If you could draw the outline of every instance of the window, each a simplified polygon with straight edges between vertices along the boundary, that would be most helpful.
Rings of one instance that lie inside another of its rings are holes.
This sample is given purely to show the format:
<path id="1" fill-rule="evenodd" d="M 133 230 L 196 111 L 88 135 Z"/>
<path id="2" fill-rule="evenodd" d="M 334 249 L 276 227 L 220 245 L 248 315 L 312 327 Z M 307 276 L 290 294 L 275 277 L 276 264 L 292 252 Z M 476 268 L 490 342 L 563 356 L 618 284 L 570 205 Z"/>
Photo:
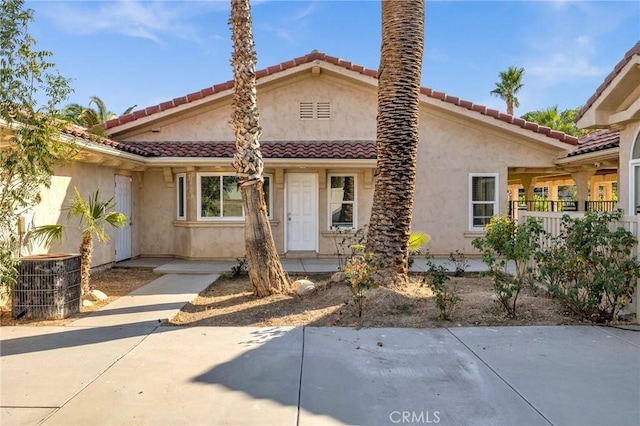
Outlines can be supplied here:
<path id="1" fill-rule="evenodd" d="M 176 174 L 177 208 L 177 220 L 186 220 L 186 175 L 184 174 Z"/>
<path id="2" fill-rule="evenodd" d="M 357 188 L 355 175 L 334 175 L 329 177 L 330 181 L 329 198 L 329 229 L 341 228 L 344 229 L 356 229 L 357 207 L 356 198 L 356 190 Z"/>
<path id="3" fill-rule="evenodd" d="M 243 203 L 241 191 L 237 186 L 237 176 L 233 175 L 224 175 L 212 173 L 200 173 L 198 177 L 197 201 L 198 205 L 198 220 L 207 220 L 226 219 L 233 220 L 242 219 L 244 215 Z M 271 219 L 271 210 L 272 196 L 271 189 L 271 176 L 264 176 L 264 182 L 263 187 L 267 209 L 267 214 Z"/>
<path id="4" fill-rule="evenodd" d="M 470 230 L 476 231 L 483 230 L 493 216 L 498 213 L 498 173 L 479 173 L 477 174 L 470 174 Z"/>

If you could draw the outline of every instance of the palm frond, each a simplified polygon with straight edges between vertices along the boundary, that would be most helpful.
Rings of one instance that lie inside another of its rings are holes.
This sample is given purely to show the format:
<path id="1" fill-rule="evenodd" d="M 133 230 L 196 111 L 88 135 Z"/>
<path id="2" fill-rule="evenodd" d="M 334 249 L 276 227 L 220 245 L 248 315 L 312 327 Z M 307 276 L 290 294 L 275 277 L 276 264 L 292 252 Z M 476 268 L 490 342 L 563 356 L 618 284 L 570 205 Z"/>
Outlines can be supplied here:
<path id="1" fill-rule="evenodd" d="M 54 240 L 61 240 L 63 233 L 63 225 L 44 225 L 42 226 L 36 227 L 29 231 L 30 238 L 37 242 L 42 243 L 45 247 L 49 247 Z"/>
<path id="2" fill-rule="evenodd" d="M 426 233 L 418 232 L 411 232 L 408 242 L 408 249 L 410 253 L 415 253 L 419 252 L 421 248 L 427 244 L 430 240 L 430 235 Z"/>

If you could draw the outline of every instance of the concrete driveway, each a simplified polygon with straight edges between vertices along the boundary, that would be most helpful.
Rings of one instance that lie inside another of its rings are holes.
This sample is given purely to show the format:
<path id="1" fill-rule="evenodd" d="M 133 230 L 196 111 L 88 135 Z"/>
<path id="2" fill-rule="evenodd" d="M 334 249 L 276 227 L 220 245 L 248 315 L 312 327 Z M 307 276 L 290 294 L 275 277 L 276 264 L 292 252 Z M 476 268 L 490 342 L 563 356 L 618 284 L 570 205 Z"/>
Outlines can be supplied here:
<path id="1" fill-rule="evenodd" d="M 589 326 L 521 327 L 433 329 L 400 329 L 197 327 L 167 327 L 160 324 L 219 276 L 202 273 L 164 276 L 88 316 L 63 327 L 0 327 L 0 425 L 13 425 L 301 425 L 353 424 L 358 425 L 436 424 L 447 425 L 640 425 L 640 326 L 630 326 L 625 329 Z"/>

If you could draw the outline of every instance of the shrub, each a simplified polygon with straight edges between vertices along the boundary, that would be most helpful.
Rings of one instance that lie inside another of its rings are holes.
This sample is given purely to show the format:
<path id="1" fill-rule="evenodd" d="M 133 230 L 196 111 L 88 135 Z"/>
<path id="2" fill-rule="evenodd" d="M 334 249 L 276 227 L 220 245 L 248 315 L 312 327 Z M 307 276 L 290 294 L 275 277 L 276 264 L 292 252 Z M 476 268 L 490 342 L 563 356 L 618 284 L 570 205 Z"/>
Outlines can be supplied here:
<path id="1" fill-rule="evenodd" d="M 469 266 L 468 261 L 463 251 L 457 250 L 454 252 L 450 252 L 449 259 L 453 264 L 455 268 L 455 276 L 460 277 L 464 276 L 466 270 Z"/>
<path id="2" fill-rule="evenodd" d="M 537 277 L 546 284 L 550 294 L 562 301 L 565 306 L 576 314 L 596 322 L 616 321 L 621 308 L 630 302 L 637 281 L 640 277 L 640 264 L 636 256 L 632 255 L 632 250 L 637 242 L 633 234 L 621 227 L 614 228 L 613 222 L 619 220 L 622 214 L 620 210 L 616 212 L 592 212 L 582 218 L 573 219 L 565 214 L 562 219 L 560 235 L 550 239 L 549 247 L 539 250 L 536 254 L 538 269 Z"/>
<path id="3" fill-rule="evenodd" d="M 345 282 L 352 292 L 352 299 L 357 310 L 359 318 L 362 316 L 363 306 L 366 297 L 365 292 L 370 289 L 378 286 L 379 284 L 376 280 L 375 275 L 384 265 L 382 261 L 374 254 L 364 252 L 364 246 L 360 245 L 353 245 L 354 252 L 348 259 L 344 270 L 345 278 Z"/>
<path id="4" fill-rule="evenodd" d="M 332 226 L 334 243 L 336 250 L 335 255 L 337 256 L 339 264 L 337 270 L 342 271 L 346 264 L 345 260 L 349 257 L 354 255 L 355 251 L 354 247 L 359 247 L 365 245 L 368 228 L 367 223 L 364 226 L 354 231 L 350 229 L 347 229 L 336 226 Z"/>
<path id="5" fill-rule="evenodd" d="M 513 219 L 503 214 L 503 216 L 494 216 L 486 227 L 486 236 L 473 239 L 473 246 L 481 251 L 483 260 L 490 270 L 484 275 L 489 275 L 493 282 L 498 301 L 510 317 L 516 318 L 517 301 L 524 280 L 530 271 L 527 266 L 528 262 L 532 259 L 539 246 L 540 236 L 543 232 L 540 222 L 533 218 L 529 218 L 526 222 L 519 224 Z M 515 263 L 515 276 L 508 275 L 508 267 L 510 260 Z"/>
<path id="6" fill-rule="evenodd" d="M 237 257 L 236 260 L 236 265 L 234 265 L 231 269 L 230 274 L 232 278 L 237 278 L 248 274 L 248 265 L 246 257 Z"/>
<path id="7" fill-rule="evenodd" d="M 448 287 L 446 283 L 450 278 L 447 273 L 447 268 L 441 265 L 437 267 L 428 256 L 427 259 L 427 265 L 428 269 L 425 275 L 425 282 L 428 288 L 434 293 L 436 300 L 436 305 L 440 312 L 440 317 L 445 320 L 449 319 L 450 314 L 452 313 L 460 299 L 455 290 Z"/>

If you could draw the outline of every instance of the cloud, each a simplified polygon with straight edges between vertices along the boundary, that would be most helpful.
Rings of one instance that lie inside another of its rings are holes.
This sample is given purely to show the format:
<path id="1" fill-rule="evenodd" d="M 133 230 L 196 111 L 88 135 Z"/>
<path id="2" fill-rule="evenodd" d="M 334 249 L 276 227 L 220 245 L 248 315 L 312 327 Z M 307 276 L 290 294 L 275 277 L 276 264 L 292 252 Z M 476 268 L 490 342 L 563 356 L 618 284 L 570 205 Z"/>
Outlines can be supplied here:
<path id="1" fill-rule="evenodd" d="M 549 85 L 559 84 L 571 79 L 578 77 L 596 77 L 604 75 L 607 71 L 607 68 L 596 64 L 596 51 L 593 40 L 587 35 L 580 35 L 569 40 L 564 39 L 549 43 L 553 48 L 543 51 L 547 55 L 534 57 L 530 62 L 525 64 L 525 69 L 528 76 L 534 77 Z"/>
<path id="2" fill-rule="evenodd" d="M 292 8 L 291 12 L 283 16 L 276 22 L 271 21 L 267 22 L 256 20 L 254 19 L 254 25 L 259 30 L 272 33 L 284 41 L 291 42 L 297 38 L 296 35 L 304 31 L 307 27 L 308 22 L 310 18 L 314 17 L 319 8 L 318 3 L 311 3 L 303 7 Z"/>
<path id="3" fill-rule="evenodd" d="M 227 2 L 214 1 L 204 2 L 180 2 L 158 1 L 118 0 L 120 1 L 96 2 L 60 2 L 43 5 L 42 10 L 44 15 L 68 32 L 81 35 L 91 35 L 105 33 L 147 39 L 157 43 L 162 43 L 165 39 L 174 37 L 198 43 L 203 42 L 203 37 L 199 32 L 197 28 L 190 20 L 208 12 L 229 10 Z"/>

